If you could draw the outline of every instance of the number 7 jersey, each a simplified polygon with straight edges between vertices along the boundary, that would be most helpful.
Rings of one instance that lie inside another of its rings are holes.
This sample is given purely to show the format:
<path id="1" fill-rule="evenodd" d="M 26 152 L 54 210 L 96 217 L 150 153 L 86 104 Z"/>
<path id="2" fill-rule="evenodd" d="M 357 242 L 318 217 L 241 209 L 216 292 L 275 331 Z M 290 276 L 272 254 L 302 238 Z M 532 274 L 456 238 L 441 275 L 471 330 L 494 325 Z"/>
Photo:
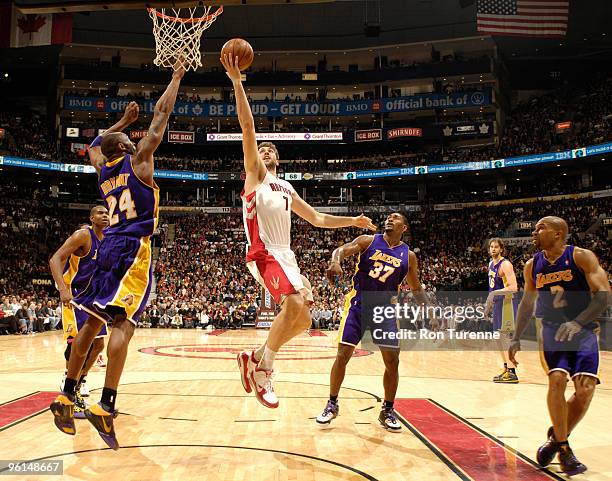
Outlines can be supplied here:
<path id="1" fill-rule="evenodd" d="M 243 202 L 243 217 L 249 250 L 246 258 L 252 260 L 249 255 L 262 249 L 277 248 L 290 248 L 291 238 L 291 221 L 292 195 L 295 191 L 291 184 L 285 180 L 277 178 L 267 171 L 264 179 L 253 192 L 242 196 Z"/>
<path id="2" fill-rule="evenodd" d="M 112 235 L 124 235 L 132 237 L 146 237 L 152 235 L 158 223 L 159 209 L 159 189 L 155 183 L 151 187 L 140 179 L 133 170 L 131 155 L 125 154 L 124 156 L 103 164 L 99 177 L 99 190 L 107 206 L 110 220 L 109 226 L 105 231 L 105 236 Z"/>

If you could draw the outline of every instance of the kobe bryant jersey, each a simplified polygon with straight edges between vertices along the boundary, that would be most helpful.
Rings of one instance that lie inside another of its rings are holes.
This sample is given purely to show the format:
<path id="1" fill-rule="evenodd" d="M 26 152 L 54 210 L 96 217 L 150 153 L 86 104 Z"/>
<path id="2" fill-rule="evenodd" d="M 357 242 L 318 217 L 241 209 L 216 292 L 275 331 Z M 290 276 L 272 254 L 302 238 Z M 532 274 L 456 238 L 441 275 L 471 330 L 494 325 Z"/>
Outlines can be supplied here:
<path id="1" fill-rule="evenodd" d="M 581 312 L 586 308 L 591 299 L 590 289 L 584 274 L 578 267 L 573 259 L 574 245 L 568 245 L 558 259 L 553 264 L 545 257 L 544 252 L 537 252 L 533 259 L 532 278 L 538 292 L 538 297 L 536 309 L 536 316 L 542 318 L 544 322 L 553 323 L 561 323 L 573 320 Z"/>
<path id="2" fill-rule="evenodd" d="M 137 237 L 151 236 L 154 232 L 157 225 L 159 212 L 159 189 L 155 183 L 150 187 L 136 175 L 133 169 L 131 155 L 125 154 L 124 156 L 103 164 L 99 178 L 99 190 L 107 205 L 110 222 L 108 227 L 105 231 L 105 236 L 116 235 L 123 235 Z"/>
<path id="3" fill-rule="evenodd" d="M 101 242 L 96 235 L 91 227 L 86 227 L 91 237 L 91 247 L 89 251 L 85 256 L 81 257 L 71 254 L 64 267 L 63 278 L 66 285 L 70 288 L 73 295 L 77 294 L 87 287 L 93 272 L 96 262 L 97 252 Z"/>
<path id="4" fill-rule="evenodd" d="M 489 292 L 505 288 L 505 283 L 504 279 L 500 274 L 500 268 L 505 259 L 503 257 L 496 263 L 494 263 L 494 259 L 490 261 L 488 267 Z"/>
<path id="5" fill-rule="evenodd" d="M 390 247 L 382 234 L 375 234 L 372 242 L 366 250 L 360 254 L 353 280 L 353 288 L 355 292 L 354 300 L 360 303 L 362 292 L 385 292 L 392 295 L 397 294 L 398 288 L 408 272 L 409 264 L 409 246 L 403 242 L 394 247 Z"/>
<path id="6" fill-rule="evenodd" d="M 255 190 L 247 195 L 242 194 L 243 206 L 243 217 L 249 252 L 263 248 L 290 248 L 291 236 L 291 222 L 292 194 L 296 191 L 289 182 L 277 178 L 268 171 L 263 180 Z"/>

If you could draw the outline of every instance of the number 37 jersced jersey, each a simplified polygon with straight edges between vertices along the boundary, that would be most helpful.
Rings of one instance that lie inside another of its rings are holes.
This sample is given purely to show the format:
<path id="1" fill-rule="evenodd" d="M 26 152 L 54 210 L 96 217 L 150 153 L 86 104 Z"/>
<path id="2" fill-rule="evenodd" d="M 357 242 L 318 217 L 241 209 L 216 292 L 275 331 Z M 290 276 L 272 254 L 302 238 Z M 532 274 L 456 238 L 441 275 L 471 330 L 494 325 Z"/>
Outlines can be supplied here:
<path id="1" fill-rule="evenodd" d="M 262 248 L 290 248 L 291 238 L 291 218 L 292 194 L 296 191 L 291 184 L 283 179 L 279 179 L 268 172 L 256 190 L 248 194 L 242 193 L 243 209 L 243 217 L 249 250 L 249 252 L 258 251 Z"/>
<path id="2" fill-rule="evenodd" d="M 123 235 L 137 237 L 144 237 L 152 235 L 158 223 L 159 207 L 159 189 L 155 183 L 153 187 L 148 185 L 135 174 L 132 164 L 131 155 L 127 154 L 110 162 L 103 163 L 98 182 L 100 192 L 106 203 L 110 221 L 109 226 L 105 231 L 105 236 L 114 235 Z"/>

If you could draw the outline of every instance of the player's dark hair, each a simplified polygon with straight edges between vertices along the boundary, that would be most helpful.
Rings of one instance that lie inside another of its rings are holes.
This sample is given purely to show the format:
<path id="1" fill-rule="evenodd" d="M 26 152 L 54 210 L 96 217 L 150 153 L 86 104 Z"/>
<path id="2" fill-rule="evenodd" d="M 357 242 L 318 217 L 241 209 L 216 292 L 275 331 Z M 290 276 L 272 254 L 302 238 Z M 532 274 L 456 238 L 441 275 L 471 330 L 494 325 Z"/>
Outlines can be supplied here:
<path id="1" fill-rule="evenodd" d="M 258 146 L 258 150 L 262 148 L 263 147 L 267 147 L 272 148 L 275 152 L 278 161 L 279 157 L 279 153 L 277 147 L 272 142 L 264 141 L 266 142 L 261 142 Z"/>
<path id="2" fill-rule="evenodd" d="M 506 250 L 505 248 L 505 244 L 502 239 L 498 237 L 494 237 L 494 238 L 489 239 L 487 246 L 487 250 L 491 249 L 490 248 L 491 243 L 496 242 L 500 247 L 502 255 L 503 254 L 504 254 Z"/>
<path id="3" fill-rule="evenodd" d="M 111 159 L 123 153 L 119 148 L 118 145 L 121 142 L 123 133 L 118 132 L 108 134 L 104 135 L 100 146 L 102 154 L 108 159 Z"/>

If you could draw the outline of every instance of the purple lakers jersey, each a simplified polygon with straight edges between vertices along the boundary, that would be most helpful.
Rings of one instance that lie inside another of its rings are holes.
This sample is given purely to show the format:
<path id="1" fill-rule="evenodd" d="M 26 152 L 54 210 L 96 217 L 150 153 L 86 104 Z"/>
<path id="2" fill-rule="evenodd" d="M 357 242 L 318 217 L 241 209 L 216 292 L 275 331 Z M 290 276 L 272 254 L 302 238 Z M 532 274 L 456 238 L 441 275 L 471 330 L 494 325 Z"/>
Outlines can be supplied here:
<path id="1" fill-rule="evenodd" d="M 134 172 L 130 154 L 124 156 L 103 164 L 99 178 L 99 190 L 107 205 L 110 221 L 109 227 L 105 231 L 105 236 L 124 235 L 132 237 L 143 237 L 152 235 L 157 225 L 159 210 L 159 190 L 156 184 L 152 187 L 141 181 Z"/>
<path id="2" fill-rule="evenodd" d="M 88 285 L 96 263 L 97 252 L 101 242 L 95 234 L 91 227 L 87 227 L 91 238 L 91 247 L 89 251 L 85 256 L 81 257 L 72 254 L 65 265 L 63 273 L 63 278 L 65 283 L 71 290 L 74 297 L 83 290 Z"/>
<path id="3" fill-rule="evenodd" d="M 584 274 L 575 263 L 573 256 L 574 246 L 568 244 L 560 257 L 553 263 L 549 262 L 543 252 L 536 253 L 533 259 L 532 278 L 538 293 L 538 297 L 536 309 L 536 316 L 549 323 L 561 323 L 573 320 L 578 314 L 584 310 L 591 300 L 590 289 Z"/>
<path id="4" fill-rule="evenodd" d="M 409 259 L 409 247 L 403 242 L 392 248 L 388 244 L 383 235 L 376 234 L 371 244 L 364 252 L 360 254 L 353 280 L 354 293 L 352 299 L 358 303 L 361 301 L 361 293 L 373 291 L 379 292 L 396 293 L 400 284 L 408 273 Z"/>
<path id="5" fill-rule="evenodd" d="M 489 292 L 502 289 L 506 287 L 504 278 L 500 274 L 500 268 L 505 259 L 503 257 L 496 263 L 492 260 L 490 261 L 488 266 Z"/>

